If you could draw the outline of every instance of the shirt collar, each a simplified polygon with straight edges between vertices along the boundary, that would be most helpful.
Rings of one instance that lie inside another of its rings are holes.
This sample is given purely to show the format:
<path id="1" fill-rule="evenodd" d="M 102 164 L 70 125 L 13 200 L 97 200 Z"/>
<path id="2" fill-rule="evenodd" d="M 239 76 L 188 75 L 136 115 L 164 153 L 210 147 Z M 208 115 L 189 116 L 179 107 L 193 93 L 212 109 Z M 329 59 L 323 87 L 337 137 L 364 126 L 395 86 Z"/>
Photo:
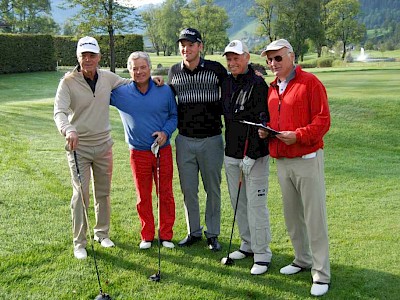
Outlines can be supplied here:
<path id="1" fill-rule="evenodd" d="M 193 71 L 198 70 L 196 69 L 204 68 L 204 60 L 201 56 L 200 59 L 199 63 Z M 187 69 L 186 70 L 190 71 L 185 65 L 183 61 L 181 63 L 181 70 Z"/>
<path id="2" fill-rule="evenodd" d="M 286 79 L 285 82 L 287 83 L 291 80 L 295 78 L 296 74 L 296 66 L 293 66 L 293 67 L 289 75 Z M 278 78 L 277 82 L 278 86 L 282 81 Z"/>

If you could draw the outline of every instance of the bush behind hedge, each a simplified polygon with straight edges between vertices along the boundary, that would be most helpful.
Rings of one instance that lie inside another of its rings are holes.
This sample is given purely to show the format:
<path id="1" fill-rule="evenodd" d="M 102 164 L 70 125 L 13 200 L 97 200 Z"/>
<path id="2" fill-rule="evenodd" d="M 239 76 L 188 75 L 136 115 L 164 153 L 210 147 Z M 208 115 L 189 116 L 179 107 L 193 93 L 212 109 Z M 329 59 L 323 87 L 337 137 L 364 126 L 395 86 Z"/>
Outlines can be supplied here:
<path id="1" fill-rule="evenodd" d="M 0 57 L 0 73 L 14 73 L 44 71 L 52 71 L 56 70 L 57 66 L 73 66 L 77 64 L 76 51 L 76 45 L 79 38 L 69 36 L 33 35 L 17 34 L 0 34 L 0 53 L 3 53 Z M 143 38 L 141 35 L 132 34 L 128 35 L 115 35 L 116 68 L 125 68 L 127 59 L 132 51 L 143 51 Z M 110 67 L 109 41 L 108 34 L 100 36 L 95 36 L 99 43 L 102 55 L 100 66 L 105 67 Z"/>
<path id="2" fill-rule="evenodd" d="M 115 35 L 115 46 L 116 68 L 125 68 L 128 56 L 135 51 L 143 51 L 143 36 L 134 34 L 127 35 Z M 72 66 L 77 64 L 76 53 L 76 46 L 78 38 L 70 36 L 59 36 L 54 38 L 55 49 L 58 65 L 63 66 Z M 99 44 L 102 56 L 100 63 L 102 67 L 110 67 L 109 39 L 109 35 L 102 35 L 100 36 L 94 36 Z"/>
<path id="3" fill-rule="evenodd" d="M 56 60 L 55 51 L 53 43 L 53 39 L 51 35 L 37 35 L 15 34 L 0 34 L 0 74 L 45 71 L 52 71 L 56 70 Z"/>

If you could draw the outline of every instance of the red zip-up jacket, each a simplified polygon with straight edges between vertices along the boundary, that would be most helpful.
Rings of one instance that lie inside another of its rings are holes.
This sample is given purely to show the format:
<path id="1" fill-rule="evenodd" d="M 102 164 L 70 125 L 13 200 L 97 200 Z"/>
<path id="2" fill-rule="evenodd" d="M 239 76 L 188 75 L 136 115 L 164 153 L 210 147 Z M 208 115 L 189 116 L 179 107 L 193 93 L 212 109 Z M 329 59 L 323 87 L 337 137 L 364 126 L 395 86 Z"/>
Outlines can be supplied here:
<path id="1" fill-rule="evenodd" d="M 324 146 L 323 137 L 328 131 L 330 127 L 330 115 L 326 90 L 323 85 L 316 76 L 310 73 L 303 71 L 300 66 L 296 66 L 295 71 L 295 77 L 289 81 L 287 86 L 283 94 L 279 95 L 279 88 L 276 78 L 270 85 L 268 96 L 268 107 L 270 115 L 269 127 L 279 131 L 295 131 L 297 140 L 295 144 L 287 145 L 277 138 L 270 138 L 269 143 L 269 150 L 271 157 L 278 158 L 290 158 L 299 157 L 316 151 Z"/>

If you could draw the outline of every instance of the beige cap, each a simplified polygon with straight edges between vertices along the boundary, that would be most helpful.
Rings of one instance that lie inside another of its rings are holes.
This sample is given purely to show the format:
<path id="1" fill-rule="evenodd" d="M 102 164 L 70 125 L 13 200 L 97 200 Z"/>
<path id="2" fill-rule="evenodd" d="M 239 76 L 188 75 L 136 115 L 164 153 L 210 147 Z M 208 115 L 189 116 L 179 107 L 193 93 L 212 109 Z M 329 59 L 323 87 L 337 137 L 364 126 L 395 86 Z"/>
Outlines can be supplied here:
<path id="1" fill-rule="evenodd" d="M 287 40 L 283 39 L 279 39 L 272 42 L 261 52 L 261 57 L 266 56 L 268 51 L 272 51 L 279 50 L 283 48 L 289 48 L 287 49 L 291 52 L 293 52 L 293 49 L 291 45 Z"/>

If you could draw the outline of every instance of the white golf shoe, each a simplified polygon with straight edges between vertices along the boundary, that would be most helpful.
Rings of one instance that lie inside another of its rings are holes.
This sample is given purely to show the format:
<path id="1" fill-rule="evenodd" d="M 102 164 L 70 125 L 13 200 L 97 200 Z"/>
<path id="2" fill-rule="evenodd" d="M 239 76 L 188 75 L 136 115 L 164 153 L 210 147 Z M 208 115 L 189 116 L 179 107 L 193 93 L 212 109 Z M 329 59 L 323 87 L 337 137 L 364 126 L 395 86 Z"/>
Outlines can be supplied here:
<path id="1" fill-rule="evenodd" d="M 267 263 L 257 264 L 259 263 L 254 263 L 251 269 L 250 273 L 253 275 L 260 275 L 266 272 L 267 272 L 269 264 L 268 261 Z"/>
<path id="2" fill-rule="evenodd" d="M 82 259 L 86 259 L 87 257 L 87 252 L 85 248 L 77 248 L 79 249 L 74 249 L 74 254 L 75 258 L 82 260 Z"/>
<path id="3" fill-rule="evenodd" d="M 152 242 L 145 241 L 141 241 L 140 245 L 139 243 L 139 248 L 143 250 L 143 249 L 147 249 L 151 248 L 152 244 Z"/>
<path id="4" fill-rule="evenodd" d="M 173 243 L 170 241 L 169 241 L 166 240 L 162 241 L 162 246 L 166 248 L 173 249 L 175 247 Z"/>
<path id="5" fill-rule="evenodd" d="M 95 235 L 94 240 L 100 243 L 102 247 L 108 248 L 113 247 L 116 245 L 108 238 L 100 238 L 96 236 Z"/>
<path id="6" fill-rule="evenodd" d="M 329 284 L 323 283 L 313 283 L 311 289 L 310 294 L 314 296 L 321 296 L 327 293 L 329 289 Z"/>
<path id="7" fill-rule="evenodd" d="M 229 258 L 236 260 L 244 259 L 245 258 L 250 256 L 254 256 L 252 255 L 254 254 L 243 251 L 237 250 L 229 254 Z"/>
<path id="8" fill-rule="evenodd" d="M 303 268 L 293 263 L 288 265 L 284 267 L 283 266 L 280 270 L 280 273 L 286 275 L 291 275 L 296 274 L 306 269 L 304 268 Z"/>

